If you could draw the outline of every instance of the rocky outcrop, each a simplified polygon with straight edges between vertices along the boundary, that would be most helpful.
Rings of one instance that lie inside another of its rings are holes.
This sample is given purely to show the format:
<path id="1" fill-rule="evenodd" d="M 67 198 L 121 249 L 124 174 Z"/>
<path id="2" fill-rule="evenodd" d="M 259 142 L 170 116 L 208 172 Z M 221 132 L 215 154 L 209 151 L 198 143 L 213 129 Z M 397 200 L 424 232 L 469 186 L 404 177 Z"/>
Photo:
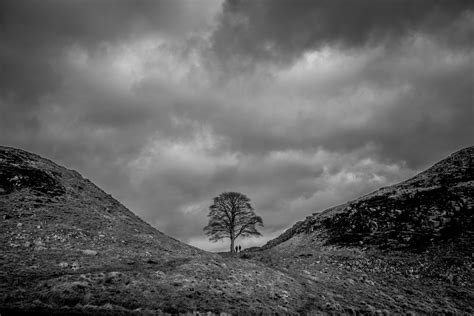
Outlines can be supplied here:
<path id="1" fill-rule="evenodd" d="M 327 244 L 350 245 L 369 245 L 380 248 L 399 249 L 405 249 L 417 251 L 425 249 L 431 245 L 449 241 L 462 241 L 467 244 L 473 244 L 474 227 L 473 222 L 474 214 L 473 210 L 474 202 L 474 146 L 459 151 L 425 171 L 406 181 L 389 187 L 382 188 L 374 192 L 352 201 L 309 216 L 303 221 L 297 223 L 278 238 L 268 242 L 263 248 L 268 249 L 288 240 L 299 234 L 314 234 Z"/>
<path id="2" fill-rule="evenodd" d="M 65 193 L 64 187 L 61 186 L 58 179 L 58 174 L 52 170 L 43 170 L 39 169 L 32 164 L 36 158 L 34 155 L 24 152 L 5 149 L 7 150 L 0 151 L 0 195 L 10 194 L 14 191 L 17 191 L 28 188 L 38 193 L 41 193 L 48 196 L 54 196 L 61 195 Z"/>

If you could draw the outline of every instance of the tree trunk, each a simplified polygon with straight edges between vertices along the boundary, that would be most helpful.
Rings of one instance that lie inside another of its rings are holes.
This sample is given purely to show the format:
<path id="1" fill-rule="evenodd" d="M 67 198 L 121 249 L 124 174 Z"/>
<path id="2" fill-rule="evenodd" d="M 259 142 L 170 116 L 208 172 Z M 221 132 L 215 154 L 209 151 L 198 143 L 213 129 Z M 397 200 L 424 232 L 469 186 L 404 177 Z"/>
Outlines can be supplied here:
<path id="1" fill-rule="evenodd" d="M 232 253 L 235 252 L 234 245 L 234 238 L 231 238 L 230 248 L 230 252 Z"/>

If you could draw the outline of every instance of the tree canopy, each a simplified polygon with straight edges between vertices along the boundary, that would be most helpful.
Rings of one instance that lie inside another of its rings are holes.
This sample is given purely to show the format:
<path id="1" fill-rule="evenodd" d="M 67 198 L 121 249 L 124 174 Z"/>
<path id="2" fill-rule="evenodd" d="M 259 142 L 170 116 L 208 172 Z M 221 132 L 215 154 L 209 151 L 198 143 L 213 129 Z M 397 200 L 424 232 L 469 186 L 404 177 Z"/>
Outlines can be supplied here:
<path id="1" fill-rule="evenodd" d="M 217 241 L 226 238 L 230 238 L 230 251 L 234 253 L 234 242 L 238 237 L 261 236 L 260 232 L 257 231 L 256 226 L 263 226 L 263 222 L 261 217 L 256 215 L 253 208 L 250 203 L 250 199 L 244 194 L 236 192 L 224 192 L 213 199 L 213 203 L 209 208 L 209 221 L 208 226 L 204 227 L 204 231 L 211 241 Z"/>

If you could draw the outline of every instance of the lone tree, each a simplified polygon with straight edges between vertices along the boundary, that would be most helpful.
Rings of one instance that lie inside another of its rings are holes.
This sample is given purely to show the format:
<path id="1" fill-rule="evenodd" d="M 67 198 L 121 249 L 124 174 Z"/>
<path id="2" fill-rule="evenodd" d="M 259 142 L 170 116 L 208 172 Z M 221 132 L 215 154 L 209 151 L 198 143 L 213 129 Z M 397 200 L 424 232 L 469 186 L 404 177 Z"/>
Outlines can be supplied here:
<path id="1" fill-rule="evenodd" d="M 209 219 L 208 225 L 204 227 L 204 231 L 211 241 L 217 241 L 226 238 L 230 238 L 230 252 L 234 252 L 234 242 L 238 237 L 261 236 L 260 232 L 257 231 L 255 225 L 263 226 L 262 218 L 254 213 L 254 210 L 250 203 L 250 199 L 246 195 L 236 192 L 224 192 L 213 199 L 213 203 L 209 208 L 210 211 L 208 215 Z"/>

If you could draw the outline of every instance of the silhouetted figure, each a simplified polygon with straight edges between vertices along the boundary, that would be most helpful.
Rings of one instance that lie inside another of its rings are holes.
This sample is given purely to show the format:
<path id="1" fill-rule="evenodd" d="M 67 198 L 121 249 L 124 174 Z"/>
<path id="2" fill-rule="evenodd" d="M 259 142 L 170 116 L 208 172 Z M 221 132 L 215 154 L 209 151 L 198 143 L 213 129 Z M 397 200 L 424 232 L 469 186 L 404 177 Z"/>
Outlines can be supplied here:
<path id="1" fill-rule="evenodd" d="M 241 252 L 241 246 L 240 245 L 238 246 L 239 252 Z"/>
<path id="2" fill-rule="evenodd" d="M 237 254 L 238 250 L 238 246 L 235 246 L 235 251 Z"/>

